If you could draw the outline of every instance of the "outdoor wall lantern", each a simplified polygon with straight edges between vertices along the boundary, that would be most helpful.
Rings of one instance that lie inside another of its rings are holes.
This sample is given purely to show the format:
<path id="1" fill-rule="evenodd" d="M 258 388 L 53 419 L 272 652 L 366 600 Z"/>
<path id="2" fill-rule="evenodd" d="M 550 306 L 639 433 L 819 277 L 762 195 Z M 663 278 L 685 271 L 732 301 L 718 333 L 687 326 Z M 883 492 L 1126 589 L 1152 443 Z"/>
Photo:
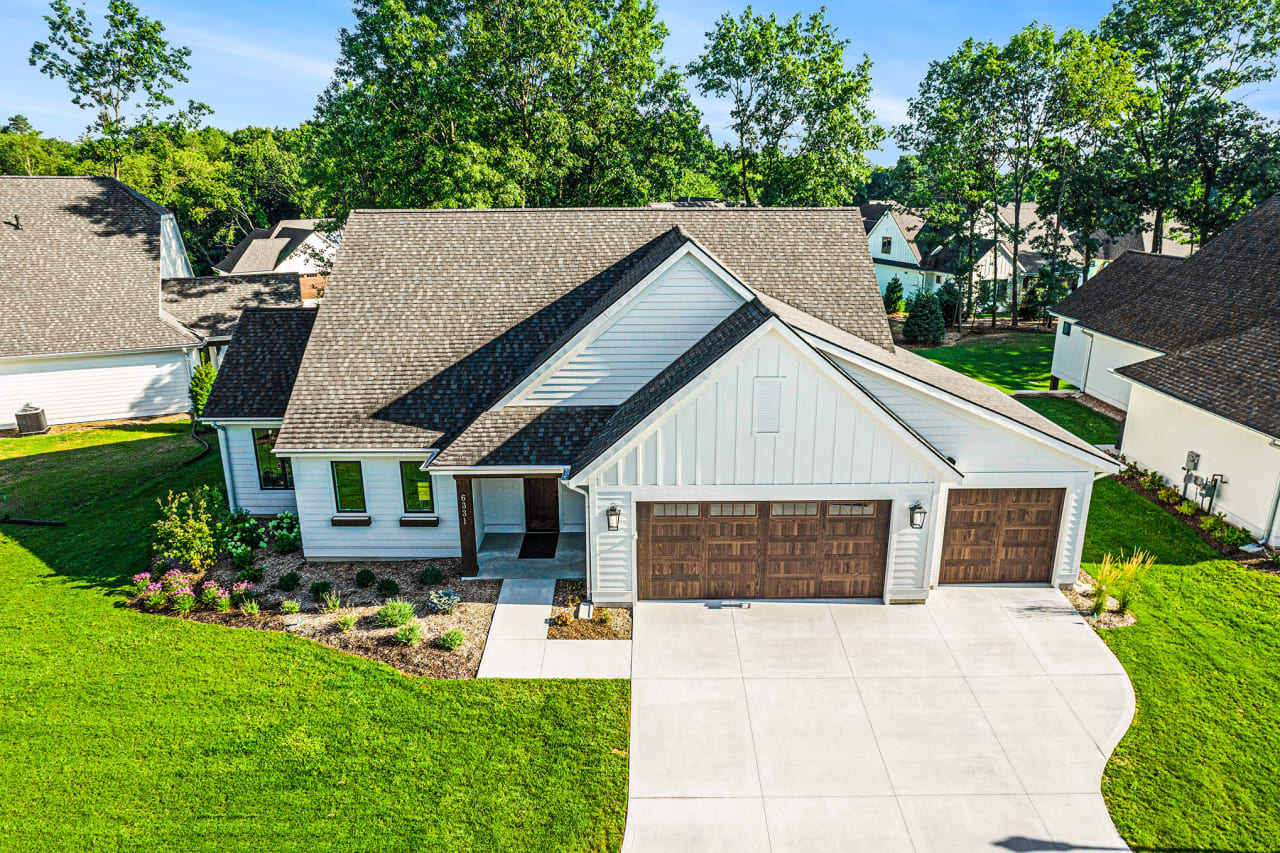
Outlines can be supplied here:
<path id="1" fill-rule="evenodd" d="M 909 507 L 910 519 L 910 526 L 914 529 L 922 529 L 925 523 L 926 511 L 918 500 Z"/>
<path id="2" fill-rule="evenodd" d="M 620 523 L 621 511 L 616 504 L 612 504 L 606 511 L 607 529 L 611 532 L 615 532 L 619 530 Z"/>

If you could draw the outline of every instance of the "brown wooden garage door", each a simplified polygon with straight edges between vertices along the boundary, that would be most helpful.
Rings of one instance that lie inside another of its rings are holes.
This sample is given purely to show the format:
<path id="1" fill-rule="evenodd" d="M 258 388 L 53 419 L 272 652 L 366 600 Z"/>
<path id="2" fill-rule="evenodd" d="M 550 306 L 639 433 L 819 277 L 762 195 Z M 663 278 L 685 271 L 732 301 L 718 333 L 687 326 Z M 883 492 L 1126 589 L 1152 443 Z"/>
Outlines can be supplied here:
<path id="1" fill-rule="evenodd" d="M 945 583 L 1050 582 L 1052 575 L 1065 489 L 969 489 L 949 491 L 939 582 Z"/>
<path id="2" fill-rule="evenodd" d="M 638 538 L 637 547 L 638 598 L 642 599 L 879 597 L 883 590 L 891 503 L 887 501 L 789 501 L 771 502 L 637 503 Z"/>

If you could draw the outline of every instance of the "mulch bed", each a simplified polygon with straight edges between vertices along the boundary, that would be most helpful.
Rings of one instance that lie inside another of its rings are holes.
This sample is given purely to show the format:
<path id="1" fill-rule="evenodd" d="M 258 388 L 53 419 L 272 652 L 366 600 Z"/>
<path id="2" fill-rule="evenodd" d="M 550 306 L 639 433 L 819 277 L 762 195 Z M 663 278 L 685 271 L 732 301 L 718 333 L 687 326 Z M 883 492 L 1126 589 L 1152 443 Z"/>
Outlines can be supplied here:
<path id="1" fill-rule="evenodd" d="M 595 607 L 596 619 L 576 619 L 568 606 L 568 599 L 572 596 L 581 598 L 585 591 L 583 580 L 561 579 L 556 581 L 552 610 L 552 618 L 561 613 L 569 614 L 571 621 L 562 627 L 553 623 L 549 625 L 547 638 L 555 639 L 631 640 L 632 616 L 630 606 Z M 610 618 L 608 623 L 599 620 L 598 615 L 606 611 Z"/>
<path id="2" fill-rule="evenodd" d="M 257 616 L 246 616 L 234 608 L 227 612 L 198 609 L 185 618 L 207 623 L 289 633 L 328 645 L 338 650 L 379 661 L 410 675 L 438 678 L 462 679 L 475 677 L 502 582 L 498 580 L 470 580 L 461 578 L 461 560 L 456 558 L 376 562 L 307 562 L 300 552 L 277 554 L 269 547 L 255 551 L 255 565 L 263 568 L 264 578 L 254 584 L 255 598 L 261 609 Z M 385 600 L 374 585 L 363 589 L 354 582 L 358 570 L 368 568 L 380 579 L 393 578 L 399 585 L 398 597 L 414 603 L 423 642 L 416 646 L 401 646 L 391 639 L 397 629 L 380 627 L 374 615 Z M 193 589 L 208 579 L 229 590 L 237 578 L 229 557 L 224 555 L 207 573 L 191 576 Z M 329 581 L 342 604 L 335 613 L 323 614 L 308 590 L 314 581 Z M 427 601 L 431 592 L 451 588 L 462 598 L 453 614 L 428 614 Z M 466 642 L 456 650 L 448 651 L 435 645 L 436 638 L 455 628 L 466 633 Z M 421 571 L 432 564 L 444 570 L 443 583 L 428 586 L 417 581 Z M 302 577 L 297 588 L 286 593 L 277 587 L 278 578 L 293 570 Z M 357 616 L 356 626 L 344 634 L 338 627 L 338 618 L 350 614 Z M 280 604 L 287 599 L 296 601 L 302 606 L 298 614 L 282 614 Z M 157 560 L 151 572 L 157 578 L 170 567 Z M 131 601 L 132 606 L 144 610 L 140 596 Z"/>
<path id="3" fill-rule="evenodd" d="M 1118 602 L 1108 595 L 1107 610 L 1096 619 L 1093 615 L 1093 609 L 1096 598 L 1094 591 L 1093 580 L 1085 571 L 1079 569 L 1076 587 L 1064 591 L 1064 595 L 1091 626 L 1100 629 L 1126 627 L 1136 623 L 1136 616 L 1131 612 L 1120 612 Z"/>

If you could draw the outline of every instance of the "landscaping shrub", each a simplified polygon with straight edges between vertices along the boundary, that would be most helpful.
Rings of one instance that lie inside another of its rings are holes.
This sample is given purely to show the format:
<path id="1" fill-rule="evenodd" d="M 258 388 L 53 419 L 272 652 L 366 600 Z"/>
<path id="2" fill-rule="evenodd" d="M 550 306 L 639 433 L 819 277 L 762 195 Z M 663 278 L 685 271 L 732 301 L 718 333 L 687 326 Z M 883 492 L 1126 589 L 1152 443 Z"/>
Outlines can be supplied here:
<path id="1" fill-rule="evenodd" d="M 438 637 L 437 642 L 438 646 L 444 649 L 451 651 L 455 650 L 463 645 L 466 640 L 466 633 L 459 629 L 453 629 Z"/>
<path id="2" fill-rule="evenodd" d="M 449 590 L 440 590 L 432 592 L 428 598 L 428 608 L 433 613 L 452 614 L 455 610 L 460 602 L 460 596 L 451 589 Z"/>
<path id="3" fill-rule="evenodd" d="M 884 293 L 882 295 L 884 307 L 886 314 L 892 314 L 897 313 L 902 302 L 903 294 L 903 286 L 901 281 L 895 274 L 886 285 Z"/>
<path id="4" fill-rule="evenodd" d="M 603 608 L 598 608 L 595 613 L 595 619 L 600 623 L 606 625 L 610 624 L 613 618 L 611 611 Z"/>
<path id="5" fill-rule="evenodd" d="M 1180 491 L 1172 486 L 1162 486 L 1157 491 L 1157 496 L 1159 500 L 1167 504 L 1174 504 L 1179 503 L 1182 499 Z"/>
<path id="6" fill-rule="evenodd" d="M 193 371 L 189 389 L 189 394 L 194 418 L 198 420 L 202 412 L 217 375 L 217 371 L 212 364 L 201 362 Z"/>
<path id="7" fill-rule="evenodd" d="M 157 536 L 153 548 L 164 558 L 186 565 L 194 572 L 202 572 L 211 567 L 218 557 L 219 543 L 214 515 L 222 500 L 220 492 L 205 485 L 190 493 L 176 494 L 170 491 L 166 500 L 157 500 L 161 508 L 161 518 L 152 524 Z"/>
<path id="8" fill-rule="evenodd" d="M 909 313 L 902 332 L 904 339 L 909 343 L 936 345 L 942 343 L 945 335 L 945 327 L 941 310 L 936 296 L 926 291 L 920 291 L 912 298 L 909 309 Z"/>
<path id="9" fill-rule="evenodd" d="M 559 627 L 566 627 L 571 624 L 572 620 L 571 616 L 566 612 L 561 611 L 553 615 L 550 620 L 551 625 Z"/>
<path id="10" fill-rule="evenodd" d="M 1217 515 L 1209 514 L 1201 518 L 1199 523 L 1202 530 L 1211 535 L 1217 537 L 1220 533 L 1225 522 L 1223 518 Z"/>
<path id="11" fill-rule="evenodd" d="M 145 606 L 150 610 L 159 610 L 164 606 L 167 600 L 167 596 L 161 583 L 157 582 L 153 582 L 145 587 L 144 594 L 146 595 L 145 602 Z"/>
<path id="12" fill-rule="evenodd" d="M 248 546 L 238 542 L 232 542 L 229 546 L 229 552 L 232 559 L 233 568 L 238 572 L 243 571 L 251 567 L 253 560 L 253 550 Z"/>
<path id="13" fill-rule="evenodd" d="M 1134 599 L 1141 594 L 1146 584 L 1147 577 L 1155 562 L 1155 557 L 1141 549 L 1135 549 L 1129 556 L 1118 561 L 1117 577 L 1112 582 L 1110 593 L 1116 600 L 1121 614 L 1128 612 Z"/>
<path id="14" fill-rule="evenodd" d="M 311 582 L 309 589 L 312 599 L 318 602 L 323 600 L 332 590 L 332 583 L 326 580 Z"/>
<path id="15" fill-rule="evenodd" d="M 142 594 L 151 582 L 152 578 L 150 573 L 143 572 L 136 574 L 132 577 L 132 582 L 135 594 Z"/>
<path id="16" fill-rule="evenodd" d="M 248 599 L 241 602 L 240 609 L 242 614 L 248 616 L 257 616 L 260 610 L 260 606 L 256 600 Z"/>
<path id="17" fill-rule="evenodd" d="M 260 567 L 251 565 L 237 573 L 237 580 L 256 582 L 262 582 L 264 575 L 264 570 Z"/>
<path id="18" fill-rule="evenodd" d="M 288 592 L 297 588 L 301 581 L 301 577 L 297 571 L 291 571 L 282 575 L 279 579 L 277 583 L 278 588 L 283 591 Z"/>
<path id="19" fill-rule="evenodd" d="M 191 612 L 196 606 L 196 598 L 192 590 L 188 587 L 184 587 L 174 591 L 170 600 L 170 606 L 175 613 L 180 616 L 184 616 Z"/>
<path id="20" fill-rule="evenodd" d="M 954 326 L 959 322 L 958 311 L 961 300 L 960 291 L 954 282 L 948 281 L 939 287 L 936 294 L 945 326 Z"/>
<path id="21" fill-rule="evenodd" d="M 393 596 L 399 594 L 399 587 L 397 581 L 392 578 L 383 578 L 377 582 L 377 591 L 380 596 L 385 597 Z"/>
<path id="22" fill-rule="evenodd" d="M 263 547 L 266 543 L 266 536 L 260 525 L 252 517 L 248 511 L 242 508 L 228 512 L 219 524 L 219 534 L 224 545 L 229 551 L 233 544 L 237 543 L 252 548 Z"/>
<path id="23" fill-rule="evenodd" d="M 1240 547 L 1251 543 L 1255 541 L 1251 533 L 1239 527 L 1223 521 L 1217 534 L 1218 540 L 1223 544 L 1230 547 Z"/>
<path id="24" fill-rule="evenodd" d="M 274 538 L 276 551 L 281 554 L 294 552 L 298 548 L 301 542 L 300 526 L 298 517 L 295 513 L 283 512 L 268 524 L 268 530 Z"/>
<path id="25" fill-rule="evenodd" d="M 1140 483 L 1143 487 L 1149 490 L 1156 491 L 1165 486 L 1165 478 L 1158 471 L 1151 471 L 1142 476 Z"/>
<path id="26" fill-rule="evenodd" d="M 1182 500 L 1176 508 L 1181 515 L 1189 517 L 1195 514 L 1199 507 L 1194 501 L 1188 500 Z"/>
<path id="27" fill-rule="evenodd" d="M 341 601 L 338 595 L 327 591 L 323 596 L 322 601 L 321 611 L 326 614 L 331 614 L 336 612 L 341 606 Z"/>
<path id="28" fill-rule="evenodd" d="M 341 632 L 346 633 L 353 629 L 357 622 L 357 616 L 354 614 L 346 614 L 337 619 L 337 624 Z"/>
<path id="29" fill-rule="evenodd" d="M 1106 611 L 1107 600 L 1113 589 L 1121 584 L 1121 565 L 1110 553 L 1106 553 L 1101 563 L 1093 572 L 1094 582 L 1094 599 L 1092 613 L 1095 618 L 1102 616 Z"/>
<path id="30" fill-rule="evenodd" d="M 163 574 L 160 580 L 166 591 L 170 592 L 181 587 L 190 586 L 190 581 L 187 575 L 179 569 L 174 568 L 167 571 Z"/>
<path id="31" fill-rule="evenodd" d="M 356 585 L 361 588 L 366 588 L 374 584 L 376 580 L 374 572 L 368 569 L 360 569 L 356 575 Z"/>
<path id="32" fill-rule="evenodd" d="M 377 618 L 382 627 L 397 627 L 405 624 L 416 617 L 416 612 L 411 602 L 401 599 L 395 598 L 386 602 L 377 612 Z"/>
<path id="33" fill-rule="evenodd" d="M 280 608 L 282 613 L 289 614 L 296 614 L 300 612 L 300 605 L 298 601 L 294 600 L 286 600 L 281 602 Z"/>
<path id="34" fill-rule="evenodd" d="M 232 590 L 233 604 L 240 605 L 245 601 L 254 599 L 254 592 L 252 583 L 246 580 L 241 580 L 232 585 Z"/>
<path id="35" fill-rule="evenodd" d="M 444 572 L 439 566 L 432 565 L 425 567 L 419 576 L 419 582 L 427 586 L 440 584 L 444 578 Z"/>
<path id="36" fill-rule="evenodd" d="M 421 641 L 421 635 L 418 623 L 414 622 L 409 622 L 401 627 L 392 635 L 395 642 L 401 645 L 412 646 L 417 646 Z"/>
<path id="37" fill-rule="evenodd" d="M 1126 460 L 1122 454 L 1120 460 L 1125 463 L 1124 467 L 1122 471 L 1122 476 L 1132 478 L 1139 479 L 1144 475 L 1145 471 L 1135 462 Z"/>
<path id="38" fill-rule="evenodd" d="M 214 606 L 218 597 L 222 590 L 216 582 L 212 581 L 206 581 L 201 585 L 200 600 L 203 604 L 210 607 Z"/>

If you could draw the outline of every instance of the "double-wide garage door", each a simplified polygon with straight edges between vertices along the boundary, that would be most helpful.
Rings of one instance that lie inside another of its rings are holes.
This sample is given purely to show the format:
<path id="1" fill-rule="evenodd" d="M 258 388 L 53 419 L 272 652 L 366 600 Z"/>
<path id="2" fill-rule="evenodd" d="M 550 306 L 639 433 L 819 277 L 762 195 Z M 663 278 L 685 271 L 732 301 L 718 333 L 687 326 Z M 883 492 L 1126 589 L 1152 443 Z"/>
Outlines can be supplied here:
<path id="1" fill-rule="evenodd" d="M 939 583 L 1049 582 L 1052 578 L 1061 515 L 1065 494 L 1064 489 L 966 489 L 949 491 Z"/>
<path id="2" fill-rule="evenodd" d="M 882 596 L 889 532 L 890 501 L 763 501 L 759 502 L 670 502 L 637 504 L 637 545 L 638 597 L 642 599 L 708 599 L 874 597 Z"/>

